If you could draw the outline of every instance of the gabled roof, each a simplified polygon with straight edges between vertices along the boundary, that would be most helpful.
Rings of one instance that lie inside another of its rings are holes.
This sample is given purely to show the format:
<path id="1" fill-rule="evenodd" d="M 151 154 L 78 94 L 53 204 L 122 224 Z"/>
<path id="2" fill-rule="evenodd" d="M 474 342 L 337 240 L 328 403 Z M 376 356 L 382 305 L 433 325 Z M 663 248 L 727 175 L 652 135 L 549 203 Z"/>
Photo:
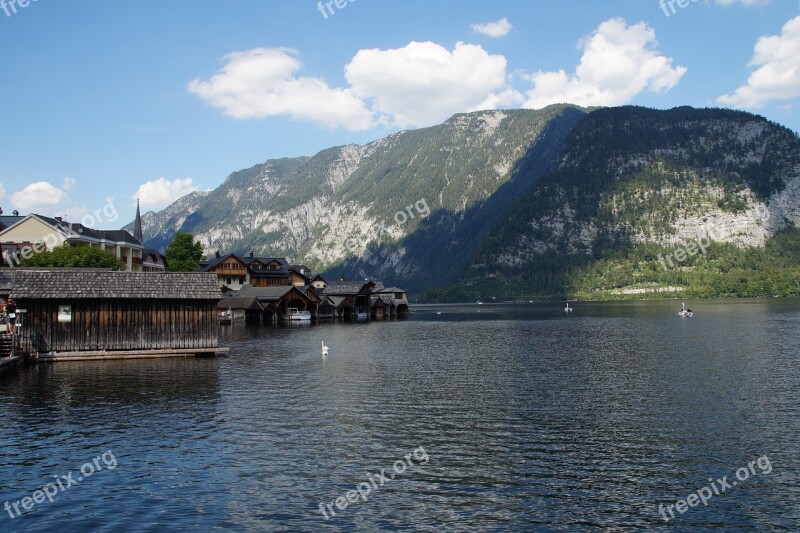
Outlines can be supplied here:
<path id="1" fill-rule="evenodd" d="M 347 307 L 354 307 L 352 303 L 348 301 L 346 297 L 342 296 L 329 296 L 325 298 L 333 305 L 333 307 L 338 309 L 340 306 L 344 305 Z"/>
<path id="2" fill-rule="evenodd" d="M 263 310 L 264 308 L 257 298 L 244 298 L 236 296 L 233 297 L 227 297 L 220 300 L 216 306 L 220 309 L 226 309 L 230 308 L 233 309 L 256 310 Z"/>
<path id="3" fill-rule="evenodd" d="M 405 293 L 406 291 L 402 289 L 395 287 L 391 287 L 389 288 L 384 288 L 373 292 L 383 294 L 388 293 Z"/>
<path id="4" fill-rule="evenodd" d="M 142 246 L 142 243 L 137 240 L 127 230 L 97 230 L 78 223 L 69 222 L 36 214 L 32 214 L 28 217 L 33 217 L 50 226 L 61 231 L 69 238 L 77 238 L 84 237 L 99 240 L 104 240 L 116 242 L 123 242 L 127 244 Z"/>
<path id="5" fill-rule="evenodd" d="M 254 262 L 258 262 L 264 265 L 267 265 L 273 262 L 279 263 L 284 269 L 288 270 L 289 266 L 288 261 L 284 258 L 276 258 L 254 257 L 248 256 L 241 258 L 248 266 Z"/>
<path id="6" fill-rule="evenodd" d="M 263 287 L 243 286 L 237 293 L 237 297 L 242 298 L 253 298 L 268 302 L 280 300 L 281 299 L 292 290 L 297 290 L 296 287 L 291 286 L 275 287 Z M 298 291 L 304 296 L 306 296 L 300 291 Z"/>
<path id="7" fill-rule="evenodd" d="M 351 296 L 360 294 L 369 283 L 364 281 L 336 281 L 334 282 L 330 282 L 324 289 L 322 294 L 326 296 L 333 295 L 346 295 Z"/>
<path id="8" fill-rule="evenodd" d="M 243 259 L 231 253 L 215 258 L 207 262 L 199 268 L 199 272 L 208 272 L 212 270 L 217 266 L 227 260 L 233 258 L 244 264 L 246 264 Z"/>
<path id="9" fill-rule="evenodd" d="M 26 218 L 25 216 L 0 216 L 0 230 L 10 227 Z"/>
<path id="10" fill-rule="evenodd" d="M 149 299 L 153 298 L 185 300 L 217 300 L 221 298 L 217 276 L 205 273 L 162 273 L 113 271 L 98 269 L 23 269 L 17 268 L 15 274 L 14 286 L 10 295 L 16 299 Z"/>
<path id="11" fill-rule="evenodd" d="M 379 303 L 390 306 L 394 304 L 394 296 L 391 294 L 378 294 L 371 296 L 370 300 L 371 306 L 375 306 Z"/>

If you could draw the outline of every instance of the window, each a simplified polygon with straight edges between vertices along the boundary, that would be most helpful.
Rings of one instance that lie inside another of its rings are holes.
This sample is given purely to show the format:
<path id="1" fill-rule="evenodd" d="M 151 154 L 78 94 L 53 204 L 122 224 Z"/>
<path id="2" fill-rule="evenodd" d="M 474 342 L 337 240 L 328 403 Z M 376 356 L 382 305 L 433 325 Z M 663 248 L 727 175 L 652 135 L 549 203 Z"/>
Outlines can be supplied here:
<path id="1" fill-rule="evenodd" d="M 226 279 L 226 283 L 227 285 L 231 285 L 232 282 L 230 277 L 229 277 L 227 278 Z"/>

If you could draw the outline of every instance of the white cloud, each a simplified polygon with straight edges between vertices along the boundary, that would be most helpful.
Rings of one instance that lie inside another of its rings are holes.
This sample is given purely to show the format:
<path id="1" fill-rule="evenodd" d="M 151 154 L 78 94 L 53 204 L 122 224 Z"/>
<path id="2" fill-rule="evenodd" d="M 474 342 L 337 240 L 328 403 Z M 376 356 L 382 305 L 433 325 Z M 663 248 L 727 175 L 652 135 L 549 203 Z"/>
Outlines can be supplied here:
<path id="1" fill-rule="evenodd" d="M 784 24 L 780 36 L 761 36 L 755 46 L 754 56 L 749 63 L 749 67 L 756 68 L 749 77 L 746 84 L 738 88 L 734 93 L 720 96 L 716 101 L 721 104 L 744 108 L 758 108 L 772 101 L 788 100 L 800 97 L 800 15 Z"/>
<path id="2" fill-rule="evenodd" d="M 63 203 L 68 199 L 67 193 L 63 190 L 58 188 L 47 182 L 40 181 L 29 184 L 21 190 L 11 194 L 10 199 L 13 205 L 23 211 L 35 212 L 39 210 L 47 210 Z"/>
<path id="3" fill-rule="evenodd" d="M 455 113 L 521 102 L 521 95 L 510 89 L 507 83 L 507 61 L 502 55 L 490 55 L 481 46 L 457 43 L 452 52 L 440 45 L 432 42 L 412 42 L 403 48 L 384 50 L 375 49 L 359 51 L 345 68 L 345 74 L 354 94 L 370 102 L 374 111 L 382 115 L 381 120 L 401 127 L 430 125 L 438 123 Z"/>
<path id="4" fill-rule="evenodd" d="M 672 67 L 673 59 L 654 51 L 655 31 L 643 22 L 629 26 L 622 18 L 612 18 L 600 24 L 594 33 L 584 38 L 580 44 L 583 54 L 574 74 L 568 75 L 563 69 L 556 72 L 538 72 L 530 76 L 534 86 L 527 94 L 526 108 L 541 108 L 554 103 L 571 103 L 586 106 L 614 106 L 628 103 L 640 93 L 646 90 L 658 93 L 669 91 L 679 82 L 687 69 L 681 66 Z"/>
<path id="5" fill-rule="evenodd" d="M 294 76 L 303 67 L 292 50 L 281 48 L 259 48 L 247 51 L 231 53 L 225 56 L 226 65 L 206 82 L 196 78 L 187 85 L 189 91 L 199 96 L 212 106 L 222 109 L 225 114 L 236 119 L 249 119 L 285 115 L 296 119 L 309 120 L 329 128 L 341 127 L 351 130 L 365 130 L 373 126 L 372 115 L 363 102 L 349 90 L 331 88 L 323 81 L 316 78 Z"/>
<path id="6" fill-rule="evenodd" d="M 63 213 L 66 220 L 76 222 L 80 222 L 83 217 L 92 213 L 91 209 L 85 207 L 75 206 L 74 207 L 66 208 Z"/>
<path id="7" fill-rule="evenodd" d="M 76 180 L 70 177 L 65 177 L 62 184 L 62 189 L 65 191 L 69 192 L 73 190 L 76 183 Z"/>
<path id="8" fill-rule="evenodd" d="M 501 19 L 500 21 L 478 24 L 473 24 L 471 27 L 474 31 L 490 37 L 502 37 L 507 35 L 513 27 L 506 17 Z"/>
<path id="9" fill-rule="evenodd" d="M 5 196 L 5 189 L 2 183 L 0 183 L 0 199 L 3 199 Z"/>
<path id="10" fill-rule="evenodd" d="M 168 206 L 176 200 L 190 193 L 199 190 L 194 184 L 192 178 L 178 179 L 170 181 L 162 177 L 155 180 L 146 182 L 140 186 L 132 198 L 135 204 L 137 197 L 140 201 L 140 204 L 143 209 L 161 209 Z"/>

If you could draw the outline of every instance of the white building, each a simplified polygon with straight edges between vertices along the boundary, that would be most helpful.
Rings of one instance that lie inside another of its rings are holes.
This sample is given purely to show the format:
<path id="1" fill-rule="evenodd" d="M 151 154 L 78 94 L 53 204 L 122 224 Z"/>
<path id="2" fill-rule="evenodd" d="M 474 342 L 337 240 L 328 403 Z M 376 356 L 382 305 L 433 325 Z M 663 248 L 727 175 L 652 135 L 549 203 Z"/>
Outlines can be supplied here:
<path id="1" fill-rule="evenodd" d="M 126 230 L 96 230 L 77 223 L 67 222 L 58 217 L 54 218 L 31 214 L 10 226 L 0 232 L 0 246 L 3 266 L 16 266 L 22 257 L 46 250 L 50 251 L 65 244 L 72 247 L 96 247 L 111 253 L 125 265 L 127 271 L 141 272 L 143 260 L 143 245 Z"/>

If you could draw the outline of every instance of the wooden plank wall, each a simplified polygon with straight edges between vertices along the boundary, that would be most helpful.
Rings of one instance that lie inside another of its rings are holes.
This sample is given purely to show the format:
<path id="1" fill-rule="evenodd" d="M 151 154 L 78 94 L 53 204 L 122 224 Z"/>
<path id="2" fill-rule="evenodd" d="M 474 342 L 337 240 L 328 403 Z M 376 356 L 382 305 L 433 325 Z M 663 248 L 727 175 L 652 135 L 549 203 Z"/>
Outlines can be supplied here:
<path id="1" fill-rule="evenodd" d="M 18 306 L 27 309 L 22 335 L 31 337 L 35 348 L 39 351 L 151 350 L 169 349 L 215 348 L 218 343 L 218 324 L 216 310 L 217 301 L 155 300 L 26 300 L 20 300 Z M 58 323 L 57 317 L 59 305 L 72 305 L 72 323 Z"/>

